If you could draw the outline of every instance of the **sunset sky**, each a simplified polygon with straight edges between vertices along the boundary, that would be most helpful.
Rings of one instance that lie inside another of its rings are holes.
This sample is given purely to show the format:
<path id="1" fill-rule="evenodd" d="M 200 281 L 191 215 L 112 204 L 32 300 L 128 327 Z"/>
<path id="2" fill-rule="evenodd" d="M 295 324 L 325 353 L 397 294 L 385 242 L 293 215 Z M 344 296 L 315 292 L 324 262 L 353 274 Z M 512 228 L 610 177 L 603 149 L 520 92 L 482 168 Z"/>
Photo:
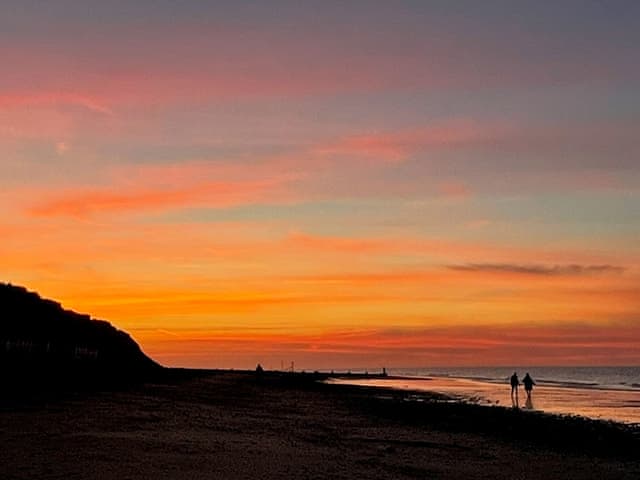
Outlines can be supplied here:
<path id="1" fill-rule="evenodd" d="M 2 2 L 0 11 L 0 281 L 21 285 L 61 302 L 64 307 L 107 320 L 130 333 L 153 358 L 169 366 L 280 368 L 294 361 L 297 368 L 368 368 L 449 365 L 640 365 L 640 1 L 294 1 L 290 2 L 110 1 Z"/>

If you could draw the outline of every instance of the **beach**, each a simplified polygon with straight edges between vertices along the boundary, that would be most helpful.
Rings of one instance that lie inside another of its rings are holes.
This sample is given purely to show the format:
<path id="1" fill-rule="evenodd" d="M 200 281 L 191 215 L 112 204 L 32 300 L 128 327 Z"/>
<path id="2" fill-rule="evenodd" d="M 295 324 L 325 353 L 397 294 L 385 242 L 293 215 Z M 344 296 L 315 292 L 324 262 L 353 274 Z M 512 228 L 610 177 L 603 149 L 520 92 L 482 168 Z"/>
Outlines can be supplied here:
<path id="1" fill-rule="evenodd" d="M 640 479 L 639 432 L 619 424 L 523 412 L 514 409 L 464 404 L 439 394 L 327 384 L 310 374 L 266 373 L 258 378 L 253 372 L 171 370 L 153 382 L 114 391 L 44 394 L 32 395 L 29 399 L 3 398 L 0 420 L 2 479 L 175 479 L 388 478 L 402 478 Z"/>

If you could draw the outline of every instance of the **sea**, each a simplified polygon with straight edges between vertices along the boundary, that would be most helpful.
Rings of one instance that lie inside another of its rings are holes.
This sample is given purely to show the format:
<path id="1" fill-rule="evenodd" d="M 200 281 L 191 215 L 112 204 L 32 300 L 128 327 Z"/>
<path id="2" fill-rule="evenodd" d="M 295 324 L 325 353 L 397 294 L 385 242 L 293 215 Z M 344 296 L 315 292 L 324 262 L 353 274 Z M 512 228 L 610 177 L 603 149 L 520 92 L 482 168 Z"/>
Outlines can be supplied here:
<path id="1" fill-rule="evenodd" d="M 353 384 L 390 387 L 398 389 L 434 391 L 447 394 L 460 400 L 489 405 L 505 406 L 565 415 L 577 415 L 596 419 L 609 420 L 640 426 L 640 366 L 604 367 L 435 367 L 387 369 L 390 378 L 355 379 L 346 381 Z M 521 385 L 516 399 L 511 397 L 510 377 L 515 371 L 521 381 L 527 372 L 536 381 L 531 397 L 527 397 Z"/>

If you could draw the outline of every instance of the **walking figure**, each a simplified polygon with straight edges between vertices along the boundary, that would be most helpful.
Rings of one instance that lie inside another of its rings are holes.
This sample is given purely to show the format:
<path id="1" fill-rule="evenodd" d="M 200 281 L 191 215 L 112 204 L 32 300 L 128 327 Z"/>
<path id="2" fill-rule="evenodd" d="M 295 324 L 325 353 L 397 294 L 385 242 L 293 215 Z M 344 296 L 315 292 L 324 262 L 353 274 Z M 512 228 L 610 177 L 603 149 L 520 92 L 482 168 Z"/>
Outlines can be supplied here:
<path id="1" fill-rule="evenodd" d="M 519 405 L 518 392 L 518 387 L 520 384 L 518 377 L 516 372 L 514 372 L 510 379 L 511 389 L 511 395 L 512 403 L 514 407 L 518 407 Z"/>
<path id="2" fill-rule="evenodd" d="M 535 382 L 529 374 L 528 371 L 522 381 L 528 399 L 530 398 L 533 386 L 533 385 L 537 384 Z"/>

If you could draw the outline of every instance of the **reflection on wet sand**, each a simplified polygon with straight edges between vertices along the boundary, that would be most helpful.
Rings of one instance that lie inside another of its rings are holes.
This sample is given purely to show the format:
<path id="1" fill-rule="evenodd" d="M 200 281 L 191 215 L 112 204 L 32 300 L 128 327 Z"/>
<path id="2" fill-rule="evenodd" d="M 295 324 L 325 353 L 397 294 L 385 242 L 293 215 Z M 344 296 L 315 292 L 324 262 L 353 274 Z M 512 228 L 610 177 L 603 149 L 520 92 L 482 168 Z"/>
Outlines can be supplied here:
<path id="1" fill-rule="evenodd" d="M 533 410 L 535 409 L 533 404 L 532 397 L 531 395 L 528 395 L 526 400 L 524 408 L 527 410 Z"/>
<path id="2" fill-rule="evenodd" d="M 563 414 L 578 415 L 594 418 L 607 419 L 629 423 L 640 423 L 640 400 L 636 391 L 546 386 L 537 385 L 535 406 L 531 396 L 524 405 L 524 409 Z M 464 379 L 433 377 L 429 378 L 411 377 L 381 379 L 339 380 L 341 382 L 364 385 L 383 386 L 402 389 L 425 390 L 448 394 L 463 399 L 475 397 L 480 398 L 482 403 L 490 405 L 518 405 L 515 395 L 512 403 L 510 399 L 510 386 L 508 381 L 503 384 Z"/>

